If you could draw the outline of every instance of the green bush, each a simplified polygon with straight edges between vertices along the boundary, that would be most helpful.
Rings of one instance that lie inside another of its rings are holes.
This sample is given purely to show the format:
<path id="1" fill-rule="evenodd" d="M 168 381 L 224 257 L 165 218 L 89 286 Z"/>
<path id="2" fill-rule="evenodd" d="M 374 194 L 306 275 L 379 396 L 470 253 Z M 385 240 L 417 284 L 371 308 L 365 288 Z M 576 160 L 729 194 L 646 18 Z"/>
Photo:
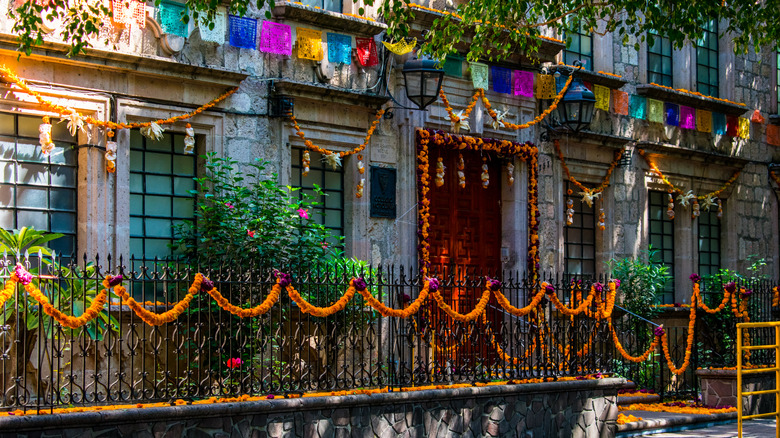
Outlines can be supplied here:
<path id="1" fill-rule="evenodd" d="M 173 246 L 187 262 L 216 267 L 229 261 L 234 268 L 268 271 L 272 268 L 305 266 L 311 263 L 324 261 L 331 257 L 340 255 L 339 245 L 329 245 L 333 240 L 331 232 L 313 218 L 313 208 L 319 204 L 307 198 L 299 200 L 295 188 L 279 186 L 277 174 L 267 175 L 265 171 L 267 162 L 257 161 L 248 165 L 250 169 L 247 173 L 237 170 L 237 161 L 217 157 L 213 152 L 205 156 L 205 176 L 195 179 L 198 187 L 190 192 L 197 197 L 194 221 L 186 221 L 175 228 L 177 239 Z"/>
<path id="2" fill-rule="evenodd" d="M 658 264 L 652 263 L 658 251 L 649 246 L 647 252 L 647 262 L 630 258 L 626 258 L 618 260 L 614 259 L 607 263 L 612 277 L 621 281 L 619 293 L 623 297 L 622 306 L 629 311 L 645 318 L 651 318 L 657 314 L 657 310 L 654 306 L 657 302 L 657 295 L 662 292 L 665 285 L 671 277 L 668 273 L 668 267 Z"/>

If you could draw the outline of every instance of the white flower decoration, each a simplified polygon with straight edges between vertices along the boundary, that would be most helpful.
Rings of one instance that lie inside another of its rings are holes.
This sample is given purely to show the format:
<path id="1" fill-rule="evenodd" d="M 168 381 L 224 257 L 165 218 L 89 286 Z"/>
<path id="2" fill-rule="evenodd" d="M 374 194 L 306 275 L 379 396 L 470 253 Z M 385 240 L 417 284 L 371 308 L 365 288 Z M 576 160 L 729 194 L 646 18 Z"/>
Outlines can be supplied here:
<path id="1" fill-rule="evenodd" d="M 509 115 L 509 111 L 507 109 L 496 111 L 496 115 L 495 119 L 492 120 L 491 124 L 493 128 L 494 129 L 498 129 L 504 126 L 504 124 L 503 120 Z"/>
<path id="2" fill-rule="evenodd" d="M 466 131 L 470 131 L 470 126 L 468 120 L 464 118 L 463 113 L 464 113 L 463 109 L 454 115 L 457 117 L 457 121 L 451 121 L 451 130 L 457 134 L 462 128 Z"/>
<path id="3" fill-rule="evenodd" d="M 599 192 L 594 193 L 592 190 L 587 190 L 583 192 L 579 192 L 579 193 L 582 197 L 582 202 L 583 202 L 587 204 L 589 208 L 593 206 L 593 202 L 599 197 L 601 193 Z"/>
<path id="4" fill-rule="evenodd" d="M 708 211 L 710 207 L 713 207 L 717 205 L 717 197 L 716 197 L 711 194 L 709 194 L 702 200 L 701 207 L 702 208 Z"/>
<path id="5" fill-rule="evenodd" d="M 164 129 L 155 122 L 153 122 L 148 126 L 140 128 L 141 134 L 150 139 L 154 141 L 158 141 L 162 139 L 163 135 Z"/>
<path id="6" fill-rule="evenodd" d="M 328 165 L 333 169 L 338 169 L 341 165 L 341 159 L 337 153 L 329 153 L 331 154 L 326 154 L 322 156 L 322 161 Z"/>
<path id="7" fill-rule="evenodd" d="M 67 128 L 69 131 L 71 136 L 75 136 L 79 130 L 86 132 L 84 121 L 81 116 L 76 110 L 70 109 L 70 113 L 62 115 L 63 121 L 67 121 Z"/>
<path id="8" fill-rule="evenodd" d="M 689 203 L 695 196 L 692 191 L 693 190 L 689 190 L 687 193 L 678 195 L 677 199 L 679 204 L 684 207 L 687 207 Z"/>

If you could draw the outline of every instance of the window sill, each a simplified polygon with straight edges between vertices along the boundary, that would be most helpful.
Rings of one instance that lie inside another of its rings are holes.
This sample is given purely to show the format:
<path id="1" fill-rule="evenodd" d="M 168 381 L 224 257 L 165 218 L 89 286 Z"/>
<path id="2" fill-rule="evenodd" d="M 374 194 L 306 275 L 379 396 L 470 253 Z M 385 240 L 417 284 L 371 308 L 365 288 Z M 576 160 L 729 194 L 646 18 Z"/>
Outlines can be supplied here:
<path id="1" fill-rule="evenodd" d="M 362 35 L 373 36 L 383 32 L 387 27 L 386 25 L 378 22 L 366 19 L 354 17 L 339 13 L 329 11 L 291 2 L 277 2 L 272 12 L 275 18 L 310 24 L 322 28 Z"/>
<path id="2" fill-rule="evenodd" d="M 663 156 L 670 156 L 682 159 L 689 159 L 695 161 L 705 162 L 732 168 L 740 168 L 751 161 L 739 157 L 706 151 L 686 148 L 671 144 L 658 142 L 645 141 L 641 141 L 636 144 L 636 148 L 645 149 L 650 155 L 659 154 Z"/>
<path id="3" fill-rule="evenodd" d="M 386 103 L 391 98 L 383 96 L 320 84 L 285 79 L 276 81 L 273 83 L 276 93 L 297 98 L 312 98 L 330 101 L 335 103 L 368 107 L 373 108 L 377 108 Z"/>
<path id="4" fill-rule="evenodd" d="M 540 43 L 538 52 L 529 57 L 523 54 L 510 56 L 505 62 L 509 64 L 519 64 L 523 65 L 528 64 L 534 66 L 544 62 L 555 62 L 555 58 L 558 53 L 566 47 L 565 42 L 555 39 L 542 37 L 537 39 Z M 412 24 L 409 36 L 415 37 L 419 40 L 423 39 L 423 33 L 429 31 L 432 27 L 435 20 L 449 14 L 448 12 L 435 10 L 430 8 L 423 8 L 418 5 L 412 4 L 415 19 Z M 459 53 L 467 53 L 474 33 L 467 29 L 461 41 L 455 43 L 455 47 Z M 460 21 L 457 17 L 452 21 Z"/>
<path id="5" fill-rule="evenodd" d="M 745 105 L 741 105 L 714 98 L 673 89 L 652 84 L 643 84 L 636 87 L 637 94 L 673 103 L 685 105 L 701 109 L 723 113 L 728 115 L 737 116 L 744 114 L 748 109 Z"/>
<path id="6" fill-rule="evenodd" d="M 575 69 L 575 75 L 586 82 L 603 86 L 613 89 L 619 89 L 629 82 L 620 76 L 601 73 L 583 69 Z M 560 70 L 568 75 L 568 72 L 571 71 L 571 66 L 556 65 L 551 67 L 551 71 L 555 72 L 555 71 Z"/>

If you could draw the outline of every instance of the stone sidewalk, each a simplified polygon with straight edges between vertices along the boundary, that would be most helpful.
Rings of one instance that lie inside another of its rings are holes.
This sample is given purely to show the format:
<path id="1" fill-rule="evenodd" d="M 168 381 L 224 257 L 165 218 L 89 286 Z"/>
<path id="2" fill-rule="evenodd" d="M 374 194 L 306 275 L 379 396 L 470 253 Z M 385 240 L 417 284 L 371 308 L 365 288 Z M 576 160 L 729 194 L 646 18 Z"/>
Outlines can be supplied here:
<path id="1" fill-rule="evenodd" d="M 621 413 L 642 418 L 642 421 L 618 426 L 617 438 L 638 436 L 666 438 L 699 437 L 728 438 L 737 437 L 736 413 L 708 415 L 697 415 L 642 411 L 621 411 Z M 763 438 L 775 436 L 775 419 L 759 419 L 745 422 L 743 428 L 743 438 Z"/>
<path id="2" fill-rule="evenodd" d="M 737 436 L 737 423 L 730 423 L 706 428 L 675 432 L 671 432 L 647 435 L 648 437 L 667 438 L 700 437 L 719 438 L 732 438 Z M 774 437 L 776 425 L 774 420 L 766 419 L 747 420 L 743 425 L 743 438 L 767 438 Z"/>

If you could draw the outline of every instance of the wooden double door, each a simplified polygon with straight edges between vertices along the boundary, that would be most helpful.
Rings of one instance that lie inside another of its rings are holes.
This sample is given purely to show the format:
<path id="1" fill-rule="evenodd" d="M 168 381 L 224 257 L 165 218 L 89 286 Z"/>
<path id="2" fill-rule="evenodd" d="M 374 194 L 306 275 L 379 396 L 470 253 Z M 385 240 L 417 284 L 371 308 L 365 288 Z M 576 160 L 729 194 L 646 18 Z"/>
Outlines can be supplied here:
<path id="1" fill-rule="evenodd" d="M 498 273 L 501 267 L 500 255 L 501 237 L 501 169 L 500 160 L 492 153 L 433 148 L 430 152 L 430 179 L 431 183 L 430 198 L 430 223 L 429 238 L 431 255 L 430 260 L 433 268 L 456 266 L 485 272 Z M 444 184 L 440 187 L 435 186 L 436 164 L 440 156 L 445 166 Z M 458 174 L 458 161 L 461 153 L 464 161 L 465 187 L 460 188 Z M 490 182 L 487 188 L 483 188 L 481 178 L 483 163 L 487 164 Z"/>

